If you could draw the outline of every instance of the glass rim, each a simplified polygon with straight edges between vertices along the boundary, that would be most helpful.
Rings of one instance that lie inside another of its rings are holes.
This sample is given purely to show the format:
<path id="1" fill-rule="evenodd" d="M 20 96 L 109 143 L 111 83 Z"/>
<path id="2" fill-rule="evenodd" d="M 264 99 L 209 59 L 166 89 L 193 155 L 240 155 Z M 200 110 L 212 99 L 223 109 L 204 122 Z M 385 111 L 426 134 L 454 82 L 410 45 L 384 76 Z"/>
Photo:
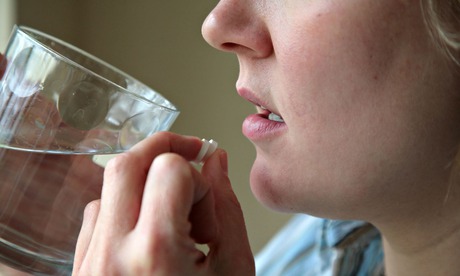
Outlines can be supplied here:
<path id="1" fill-rule="evenodd" d="M 79 69 L 88 73 L 118 88 L 119 92 L 125 93 L 133 97 L 166 110 L 172 113 L 180 113 L 179 109 L 170 101 L 161 94 L 130 75 L 126 73 L 105 61 L 71 44 L 51 35 L 30 27 L 22 25 L 15 25 L 13 29 L 12 35 L 17 32 L 22 34 L 39 46 L 44 50 L 49 53 Z M 163 105 L 147 98 L 137 93 L 127 89 L 107 78 L 83 66 L 77 62 L 69 58 L 40 41 L 31 34 L 37 35 L 49 40 L 57 43 L 107 68 L 117 74 L 123 77 L 141 85 L 148 89 L 149 93 L 152 93 L 161 97 L 164 101 L 170 105 L 170 106 Z"/>

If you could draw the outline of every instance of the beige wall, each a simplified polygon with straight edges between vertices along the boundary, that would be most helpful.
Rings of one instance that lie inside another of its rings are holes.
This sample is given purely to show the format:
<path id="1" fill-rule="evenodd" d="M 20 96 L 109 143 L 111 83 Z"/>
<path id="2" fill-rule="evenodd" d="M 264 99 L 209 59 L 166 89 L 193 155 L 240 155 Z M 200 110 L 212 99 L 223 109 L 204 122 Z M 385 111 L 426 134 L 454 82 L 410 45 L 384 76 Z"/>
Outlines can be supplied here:
<path id="1" fill-rule="evenodd" d="M 14 10 L 15 10 L 15 1 L 13 0 L 0 0 L 0 51 L 4 51 L 2 50 L 5 49 L 7 41 L 10 35 L 12 26 L 13 26 L 15 21 L 16 21 Z"/>
<path id="2" fill-rule="evenodd" d="M 288 217 L 268 211 L 255 200 L 250 192 L 248 181 L 249 171 L 255 154 L 252 145 L 241 135 L 241 124 L 245 116 L 255 109 L 237 96 L 234 86 L 237 77 L 238 67 L 237 60 L 233 55 L 221 53 L 208 46 L 201 37 L 201 23 L 216 1 L 186 1 L 172 0 L 162 1 L 140 0 L 131 1 L 125 0 L 64 0 L 17 0 L 18 13 L 17 17 L 18 23 L 39 29 L 72 43 L 122 69 L 162 93 L 179 106 L 182 112 L 172 130 L 179 133 L 214 139 L 229 152 L 230 176 L 245 213 L 249 235 L 254 252 L 258 250 L 281 225 Z"/>

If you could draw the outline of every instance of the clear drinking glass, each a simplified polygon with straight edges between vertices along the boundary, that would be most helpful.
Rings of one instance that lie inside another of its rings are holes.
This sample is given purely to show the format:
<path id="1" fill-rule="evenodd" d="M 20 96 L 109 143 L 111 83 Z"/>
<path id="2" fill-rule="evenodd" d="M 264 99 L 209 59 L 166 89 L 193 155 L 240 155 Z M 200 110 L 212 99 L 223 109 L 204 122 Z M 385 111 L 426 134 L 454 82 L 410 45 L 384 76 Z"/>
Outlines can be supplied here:
<path id="1" fill-rule="evenodd" d="M 82 220 L 83 210 L 87 203 L 100 197 L 103 171 L 100 160 L 105 156 L 123 152 L 141 140 L 155 132 L 169 129 L 179 113 L 175 106 L 158 93 L 123 72 L 79 49 L 51 36 L 30 28 L 16 26 L 13 31 L 0 68 L 6 65 L 6 71 L 0 78 L 0 261 L 18 269 L 39 275 L 65 275 L 71 271 L 75 246 Z"/>

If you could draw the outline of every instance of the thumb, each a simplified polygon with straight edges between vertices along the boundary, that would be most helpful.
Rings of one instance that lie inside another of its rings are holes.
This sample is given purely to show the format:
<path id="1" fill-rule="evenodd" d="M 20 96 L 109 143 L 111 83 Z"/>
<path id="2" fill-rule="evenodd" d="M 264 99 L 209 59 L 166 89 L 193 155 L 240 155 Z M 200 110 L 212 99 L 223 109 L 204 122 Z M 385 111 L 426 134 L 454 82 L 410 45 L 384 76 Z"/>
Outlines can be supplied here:
<path id="1" fill-rule="evenodd" d="M 230 271 L 234 272 L 238 271 L 237 275 L 254 275 L 255 273 L 253 256 L 250 247 L 242 210 L 239 202 L 232 188 L 227 172 L 227 155 L 224 150 L 218 149 L 206 162 L 202 169 L 202 174 L 211 185 L 215 203 L 215 213 L 217 224 L 217 235 L 214 241 L 209 244 L 209 256 L 212 264 L 218 275 L 225 275 Z"/>

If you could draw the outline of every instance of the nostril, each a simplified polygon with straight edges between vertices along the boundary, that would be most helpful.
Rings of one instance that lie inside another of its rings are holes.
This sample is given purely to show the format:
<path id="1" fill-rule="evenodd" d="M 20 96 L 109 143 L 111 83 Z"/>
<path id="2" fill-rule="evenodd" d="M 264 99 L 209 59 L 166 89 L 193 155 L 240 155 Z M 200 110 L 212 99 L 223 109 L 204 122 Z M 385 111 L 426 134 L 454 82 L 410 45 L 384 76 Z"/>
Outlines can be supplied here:
<path id="1" fill-rule="evenodd" d="M 228 42 L 226 43 L 221 44 L 221 46 L 222 50 L 227 51 L 235 51 L 235 49 L 239 47 L 239 45 L 235 43 Z"/>

